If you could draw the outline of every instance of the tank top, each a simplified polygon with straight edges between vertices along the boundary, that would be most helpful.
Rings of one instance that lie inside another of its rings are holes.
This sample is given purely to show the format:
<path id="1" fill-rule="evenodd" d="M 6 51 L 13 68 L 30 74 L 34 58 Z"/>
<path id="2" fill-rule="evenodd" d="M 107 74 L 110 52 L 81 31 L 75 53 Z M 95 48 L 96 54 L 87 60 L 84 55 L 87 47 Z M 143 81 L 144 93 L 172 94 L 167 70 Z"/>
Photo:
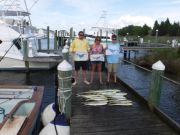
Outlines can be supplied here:
<path id="1" fill-rule="evenodd" d="M 100 45 L 95 45 L 95 43 L 92 47 L 91 52 L 91 54 L 103 54 L 103 47 L 100 43 Z"/>

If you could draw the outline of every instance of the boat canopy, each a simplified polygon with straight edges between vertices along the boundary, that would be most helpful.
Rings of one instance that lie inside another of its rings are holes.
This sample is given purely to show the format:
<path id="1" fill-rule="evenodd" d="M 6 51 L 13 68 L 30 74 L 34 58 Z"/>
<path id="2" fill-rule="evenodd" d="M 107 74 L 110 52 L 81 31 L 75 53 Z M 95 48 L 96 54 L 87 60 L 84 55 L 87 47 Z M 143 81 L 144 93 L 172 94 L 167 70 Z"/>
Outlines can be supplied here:
<path id="1" fill-rule="evenodd" d="M 0 16 L 28 16 L 31 14 L 29 12 L 21 11 L 16 11 L 10 10 L 12 11 L 8 10 L 0 10 Z"/>

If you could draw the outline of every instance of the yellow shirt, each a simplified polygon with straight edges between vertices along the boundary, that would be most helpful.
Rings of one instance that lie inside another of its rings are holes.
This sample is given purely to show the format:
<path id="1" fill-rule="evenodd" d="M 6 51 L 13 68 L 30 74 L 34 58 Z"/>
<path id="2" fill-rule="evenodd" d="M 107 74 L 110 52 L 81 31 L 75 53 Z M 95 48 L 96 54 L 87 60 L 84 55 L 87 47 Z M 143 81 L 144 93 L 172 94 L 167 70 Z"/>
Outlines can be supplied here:
<path id="1" fill-rule="evenodd" d="M 88 42 L 86 39 L 81 40 L 78 38 L 76 38 L 72 43 L 70 47 L 70 52 L 88 52 L 90 49 Z"/>

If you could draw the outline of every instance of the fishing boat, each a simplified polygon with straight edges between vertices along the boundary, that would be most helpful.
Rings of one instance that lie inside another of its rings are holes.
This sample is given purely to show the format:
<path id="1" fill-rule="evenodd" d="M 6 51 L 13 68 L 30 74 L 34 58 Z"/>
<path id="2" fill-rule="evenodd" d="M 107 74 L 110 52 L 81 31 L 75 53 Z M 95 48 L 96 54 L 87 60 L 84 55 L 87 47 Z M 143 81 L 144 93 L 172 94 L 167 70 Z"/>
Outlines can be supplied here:
<path id="1" fill-rule="evenodd" d="M 35 126 L 36 121 L 38 117 L 41 105 L 43 94 L 44 88 L 39 86 L 38 87 L 28 86 L 7 86 L 3 85 L 5 86 L 0 86 L 0 135 L 32 135 L 34 131 L 33 130 Z"/>
<path id="2" fill-rule="evenodd" d="M 36 27 L 32 26 L 30 15 L 26 2 L 26 0 L 24 0 L 26 10 L 25 10 L 20 7 L 23 4 L 19 0 L 15 1 L 9 0 L 5 0 L 7 1 L 0 1 L 0 8 L 1 6 L 0 15 L 0 42 L 0 70 L 6 70 L 31 69 L 49 69 L 57 65 L 62 59 L 62 55 L 56 44 L 56 49 L 54 49 L 55 44 L 54 38 L 50 39 L 49 37 L 49 33 L 45 34 L 42 35 Z M 53 45 L 54 48 L 49 47 Z"/>

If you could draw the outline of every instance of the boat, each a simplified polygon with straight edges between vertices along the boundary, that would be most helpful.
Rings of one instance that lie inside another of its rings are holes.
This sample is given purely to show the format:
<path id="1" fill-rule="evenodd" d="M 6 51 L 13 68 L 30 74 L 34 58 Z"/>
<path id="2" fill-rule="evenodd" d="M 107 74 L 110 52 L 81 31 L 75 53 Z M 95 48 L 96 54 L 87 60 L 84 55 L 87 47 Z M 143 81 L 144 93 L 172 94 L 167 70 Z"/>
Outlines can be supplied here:
<path id="1" fill-rule="evenodd" d="M 49 69 L 57 65 L 62 59 L 62 54 L 56 43 L 56 47 L 55 44 L 54 37 L 49 38 L 49 34 L 43 34 L 39 32 L 38 28 L 34 27 L 31 22 L 29 10 L 21 10 L 20 5 L 22 5 L 23 4 L 19 1 L 5 0 L 7 1 L 0 1 L 0 6 L 2 6 L 1 10 L 0 11 L 0 42 L 1 40 L 0 49 L 0 70 L 4 70 L 35 69 Z M 26 0 L 24 0 L 24 2 L 27 8 Z M 50 44 L 47 43 L 52 43 Z"/>
<path id="2" fill-rule="evenodd" d="M 37 119 L 40 113 L 40 109 L 43 96 L 44 87 L 40 86 L 34 87 L 36 86 L 10 86 L 2 85 L 4 86 L 0 86 L 0 135 L 33 135 L 36 122 Z"/>

